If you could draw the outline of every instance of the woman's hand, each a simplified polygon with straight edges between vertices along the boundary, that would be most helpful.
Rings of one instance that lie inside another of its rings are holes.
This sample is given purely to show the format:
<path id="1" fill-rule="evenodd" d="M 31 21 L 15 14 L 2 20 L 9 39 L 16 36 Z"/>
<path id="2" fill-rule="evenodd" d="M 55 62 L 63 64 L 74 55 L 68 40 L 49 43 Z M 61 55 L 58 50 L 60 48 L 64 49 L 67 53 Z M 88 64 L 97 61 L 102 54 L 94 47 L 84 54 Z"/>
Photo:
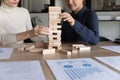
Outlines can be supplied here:
<path id="1" fill-rule="evenodd" d="M 19 41 L 24 40 L 28 38 L 37 37 L 35 36 L 42 37 L 44 35 L 48 35 L 49 33 L 49 28 L 44 26 L 41 26 L 37 25 L 34 29 L 24 32 L 23 32 L 16 34 L 16 40 Z"/>
<path id="2" fill-rule="evenodd" d="M 62 21 L 65 21 L 69 22 L 70 26 L 73 26 L 75 24 L 75 20 L 74 19 L 69 13 L 65 12 L 60 14 L 60 18 L 64 20 Z"/>
<path id="3" fill-rule="evenodd" d="M 47 27 L 38 25 L 31 31 L 30 32 L 31 37 L 39 36 L 44 35 L 48 35 L 49 34 L 49 30 L 51 30 Z"/>

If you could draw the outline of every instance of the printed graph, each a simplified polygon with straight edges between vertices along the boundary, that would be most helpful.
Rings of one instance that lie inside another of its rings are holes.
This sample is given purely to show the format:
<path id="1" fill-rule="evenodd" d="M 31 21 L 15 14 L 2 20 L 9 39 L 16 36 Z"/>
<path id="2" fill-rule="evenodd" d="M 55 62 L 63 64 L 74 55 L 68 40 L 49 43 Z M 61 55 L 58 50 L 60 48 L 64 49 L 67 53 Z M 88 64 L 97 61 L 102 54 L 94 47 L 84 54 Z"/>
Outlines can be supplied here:
<path id="1" fill-rule="evenodd" d="M 54 60 L 46 60 L 47 63 L 54 75 L 56 79 L 57 80 L 120 80 L 120 78 L 119 74 L 118 74 L 102 65 L 95 61 L 89 58 L 84 58 L 82 59 L 70 59 Z"/>

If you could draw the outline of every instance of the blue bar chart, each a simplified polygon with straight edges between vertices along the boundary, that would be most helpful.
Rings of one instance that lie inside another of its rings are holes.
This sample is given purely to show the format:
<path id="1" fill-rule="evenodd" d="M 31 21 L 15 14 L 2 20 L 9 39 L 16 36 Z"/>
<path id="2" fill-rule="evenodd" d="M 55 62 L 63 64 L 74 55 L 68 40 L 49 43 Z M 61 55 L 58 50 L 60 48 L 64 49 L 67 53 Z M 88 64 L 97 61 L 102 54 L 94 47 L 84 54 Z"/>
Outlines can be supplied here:
<path id="1" fill-rule="evenodd" d="M 46 60 L 47 63 L 54 75 L 56 79 L 57 80 L 120 80 L 120 78 L 119 74 L 118 74 L 107 68 L 95 61 L 89 58 L 84 58 L 86 59 L 72 59 L 56 60 Z M 100 77 L 103 76 L 105 77 Z M 112 77 L 113 76 L 115 77 Z M 117 79 L 114 79 L 115 78 Z"/>

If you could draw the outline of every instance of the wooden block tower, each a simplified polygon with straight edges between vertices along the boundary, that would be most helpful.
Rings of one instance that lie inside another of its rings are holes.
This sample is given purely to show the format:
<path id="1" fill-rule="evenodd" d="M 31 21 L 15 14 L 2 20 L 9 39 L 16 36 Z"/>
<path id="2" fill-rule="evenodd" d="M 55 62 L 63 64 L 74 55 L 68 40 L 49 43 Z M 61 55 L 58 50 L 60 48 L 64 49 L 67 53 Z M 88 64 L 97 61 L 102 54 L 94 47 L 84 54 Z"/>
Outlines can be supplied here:
<path id="1" fill-rule="evenodd" d="M 49 27 L 51 30 L 49 35 L 48 36 L 48 49 L 52 49 L 53 48 L 57 49 L 61 49 L 61 18 L 60 20 L 59 15 L 61 12 L 61 7 L 49 7 L 49 15 L 48 13 L 49 17 Z"/>

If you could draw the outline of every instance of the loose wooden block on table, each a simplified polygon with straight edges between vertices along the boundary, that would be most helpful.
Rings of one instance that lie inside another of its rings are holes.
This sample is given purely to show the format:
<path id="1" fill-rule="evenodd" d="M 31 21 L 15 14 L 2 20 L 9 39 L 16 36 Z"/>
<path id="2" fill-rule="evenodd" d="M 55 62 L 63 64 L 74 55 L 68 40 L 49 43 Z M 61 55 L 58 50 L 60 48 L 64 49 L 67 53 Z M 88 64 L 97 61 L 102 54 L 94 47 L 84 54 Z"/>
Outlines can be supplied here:
<path id="1" fill-rule="evenodd" d="M 92 47 L 81 47 L 80 49 L 79 47 L 79 52 L 90 52 L 91 48 Z"/>
<path id="2" fill-rule="evenodd" d="M 64 49 L 60 49 L 59 52 L 61 54 L 65 54 L 70 56 L 71 55 L 71 51 L 66 50 Z"/>
<path id="3" fill-rule="evenodd" d="M 72 48 L 76 48 L 85 47 L 85 45 L 83 44 L 74 44 L 73 43 Z"/>
<path id="4" fill-rule="evenodd" d="M 43 49 L 42 54 L 44 55 L 51 54 L 55 54 L 55 49 Z"/>
<path id="5" fill-rule="evenodd" d="M 36 52 L 34 53 L 42 52 L 43 49 L 41 48 L 33 48 L 35 49 L 30 49 L 29 52 Z"/>
<path id="6" fill-rule="evenodd" d="M 18 51 L 29 51 L 31 49 L 35 48 L 35 45 L 24 45 L 20 47 L 19 46 Z"/>
<path id="7" fill-rule="evenodd" d="M 72 53 L 79 53 L 86 52 L 90 52 L 91 48 L 89 47 L 87 47 L 83 44 L 73 44 L 72 47 Z"/>

